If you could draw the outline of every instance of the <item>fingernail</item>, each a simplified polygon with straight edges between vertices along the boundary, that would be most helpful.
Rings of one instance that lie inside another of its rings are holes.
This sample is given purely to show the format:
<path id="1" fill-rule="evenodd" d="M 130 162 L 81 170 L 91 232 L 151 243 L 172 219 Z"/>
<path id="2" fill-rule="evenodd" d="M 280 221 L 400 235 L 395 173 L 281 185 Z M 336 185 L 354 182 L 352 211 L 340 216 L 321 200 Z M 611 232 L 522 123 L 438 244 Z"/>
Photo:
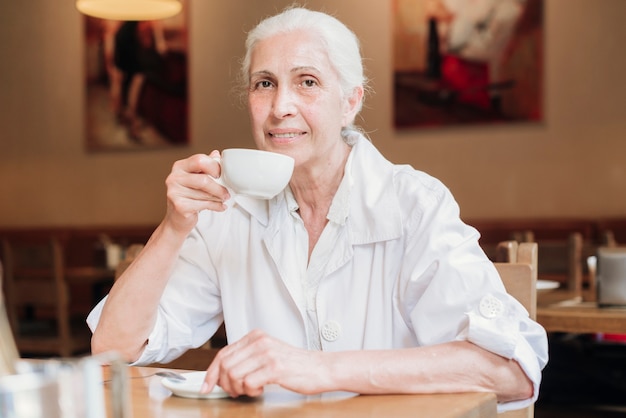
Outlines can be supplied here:
<path id="1" fill-rule="evenodd" d="M 200 392 L 200 393 L 204 394 L 209 393 L 209 391 L 210 387 L 209 387 L 208 383 L 204 382 L 201 387 Z"/>

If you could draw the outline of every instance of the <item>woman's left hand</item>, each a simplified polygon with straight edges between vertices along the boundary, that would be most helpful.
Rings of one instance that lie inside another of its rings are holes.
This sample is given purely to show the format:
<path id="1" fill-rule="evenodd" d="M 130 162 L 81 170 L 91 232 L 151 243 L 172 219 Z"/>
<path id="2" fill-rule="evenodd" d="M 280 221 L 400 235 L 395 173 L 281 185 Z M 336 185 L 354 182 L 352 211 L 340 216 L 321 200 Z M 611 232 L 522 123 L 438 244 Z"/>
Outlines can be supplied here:
<path id="1" fill-rule="evenodd" d="M 274 338 L 259 330 L 254 330 L 238 341 L 221 349 L 207 370 L 205 381 L 201 392 L 208 393 L 217 384 L 233 398 L 241 395 L 254 396 L 262 395 L 264 386 L 268 384 L 277 384 L 287 389 L 304 394 L 317 393 L 327 390 L 323 382 L 328 375 L 324 373 L 321 352 L 307 350 L 296 348 Z"/>

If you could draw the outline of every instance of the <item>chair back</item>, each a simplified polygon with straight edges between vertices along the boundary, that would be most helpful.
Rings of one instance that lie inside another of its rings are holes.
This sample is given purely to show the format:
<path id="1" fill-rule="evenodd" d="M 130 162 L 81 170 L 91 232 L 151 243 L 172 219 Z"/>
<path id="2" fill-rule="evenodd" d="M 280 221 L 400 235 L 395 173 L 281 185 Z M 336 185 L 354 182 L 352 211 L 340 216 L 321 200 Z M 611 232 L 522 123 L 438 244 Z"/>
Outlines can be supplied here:
<path id="1" fill-rule="evenodd" d="M 537 243 L 531 242 L 518 243 L 515 241 L 507 241 L 498 244 L 497 249 L 500 261 L 494 263 L 499 273 L 507 292 L 517 299 L 527 310 L 532 319 L 536 319 L 537 302 L 536 291 L 536 286 L 538 267 L 538 247 Z M 522 409 L 511 411 L 499 414 L 499 418 L 532 418 L 534 415 L 534 404 Z"/>
<path id="2" fill-rule="evenodd" d="M 517 254 L 519 245 L 518 242 L 519 241 L 512 240 L 508 241 L 503 241 L 498 243 L 496 247 L 495 258 L 495 262 L 514 263 L 517 261 Z"/>
<path id="3" fill-rule="evenodd" d="M 84 336 L 75 337 L 71 326 L 70 305 L 70 289 L 65 277 L 64 252 L 63 243 L 59 237 L 26 236 L 6 237 L 1 241 L 5 272 L 6 308 L 16 344 L 21 353 L 38 354 L 54 354 L 67 357 L 81 350 L 88 351 L 90 346 L 89 329 L 84 325 Z"/>
<path id="4" fill-rule="evenodd" d="M 517 299 L 528 311 L 532 319 L 536 319 L 536 307 L 537 303 L 536 290 L 536 286 L 538 267 L 538 247 L 537 243 L 518 243 L 514 241 L 509 241 L 498 244 L 498 248 L 501 255 L 501 261 L 494 263 L 498 271 L 508 293 Z M 503 256 L 507 253 L 507 257 Z"/>
<path id="5" fill-rule="evenodd" d="M 583 288 L 583 268 L 586 263 L 584 254 L 588 249 L 581 232 L 571 232 L 565 237 L 558 239 L 553 238 L 547 239 L 535 238 L 535 234 L 531 231 L 527 231 L 523 234 L 519 236 L 524 240 L 520 242 L 536 242 L 538 245 L 538 275 L 539 279 L 555 280 L 561 282 L 562 287 L 573 293 L 577 297 L 581 297 Z"/>
<path id="6" fill-rule="evenodd" d="M 609 247 L 613 247 L 618 246 L 618 244 L 613 230 L 605 230 L 601 232 L 600 243 L 603 246 Z"/>

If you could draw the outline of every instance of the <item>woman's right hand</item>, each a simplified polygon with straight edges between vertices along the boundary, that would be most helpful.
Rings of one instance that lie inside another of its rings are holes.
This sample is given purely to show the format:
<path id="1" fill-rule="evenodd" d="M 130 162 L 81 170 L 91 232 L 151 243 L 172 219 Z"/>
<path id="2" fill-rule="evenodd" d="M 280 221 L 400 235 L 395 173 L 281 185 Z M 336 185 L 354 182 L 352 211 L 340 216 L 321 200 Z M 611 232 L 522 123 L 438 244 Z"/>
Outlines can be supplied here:
<path id="1" fill-rule="evenodd" d="M 174 163 L 172 170 L 166 179 L 167 193 L 167 211 L 164 221 L 177 231 L 186 234 L 197 224 L 198 214 L 201 210 L 224 211 L 228 207 L 223 203 L 231 197 L 226 188 L 218 184 L 214 179 L 219 177 L 221 173 L 221 167 L 216 158 L 220 157 L 219 151 L 214 150 L 210 155 L 202 154 L 197 154 Z"/>

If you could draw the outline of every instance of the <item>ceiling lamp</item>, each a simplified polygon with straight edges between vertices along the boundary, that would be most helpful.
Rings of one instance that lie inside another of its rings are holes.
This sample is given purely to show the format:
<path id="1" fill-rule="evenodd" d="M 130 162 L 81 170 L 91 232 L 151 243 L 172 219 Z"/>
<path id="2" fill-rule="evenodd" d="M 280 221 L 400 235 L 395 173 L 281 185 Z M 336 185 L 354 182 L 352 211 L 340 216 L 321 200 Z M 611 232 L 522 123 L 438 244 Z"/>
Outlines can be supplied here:
<path id="1" fill-rule="evenodd" d="M 76 0 L 76 7 L 81 13 L 98 18 L 113 20 L 153 20 L 162 19 L 174 16 L 180 12 L 182 8 L 180 1 L 176 0 Z"/>

